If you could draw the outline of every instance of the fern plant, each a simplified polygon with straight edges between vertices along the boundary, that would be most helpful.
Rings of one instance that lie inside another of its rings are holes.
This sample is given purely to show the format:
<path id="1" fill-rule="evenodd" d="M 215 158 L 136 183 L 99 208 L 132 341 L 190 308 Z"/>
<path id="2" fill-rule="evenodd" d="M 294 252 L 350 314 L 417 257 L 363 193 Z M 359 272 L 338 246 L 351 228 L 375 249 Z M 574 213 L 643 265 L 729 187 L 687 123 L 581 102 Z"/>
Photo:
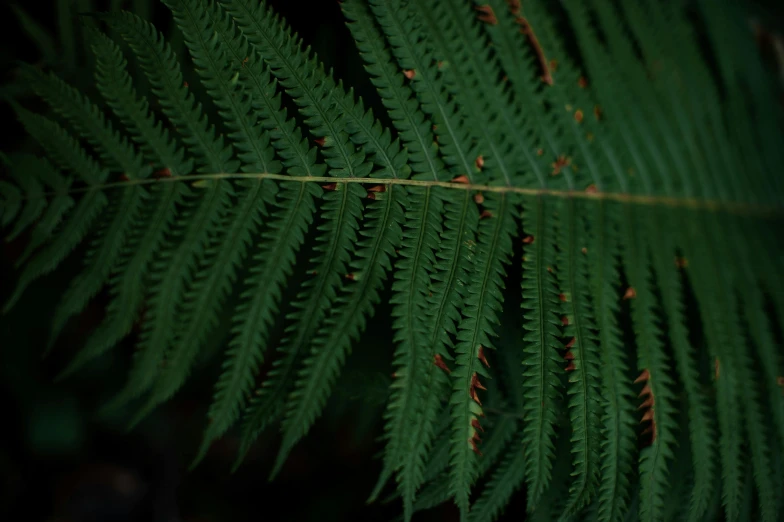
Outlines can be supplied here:
<path id="1" fill-rule="evenodd" d="M 385 111 L 383 122 L 334 76 L 267 5 L 253 0 L 166 0 L 209 99 L 196 100 L 175 55 L 154 26 L 128 11 L 96 15 L 107 32 L 85 28 L 95 59 L 94 81 L 104 100 L 91 100 L 55 76 L 25 65 L 23 77 L 58 116 L 43 117 L 12 101 L 19 119 L 44 152 L 42 156 L 12 156 L 0 187 L 2 221 L 13 238 L 29 229 L 16 286 L 4 309 L 12 308 L 32 281 L 54 270 L 82 241 L 88 244 L 81 273 L 72 279 L 53 316 L 49 347 L 99 290 L 108 285 L 107 315 L 62 373 L 65 377 L 116 346 L 138 322 L 140 331 L 126 385 L 106 406 L 140 404 L 133 425 L 183 387 L 227 303 L 232 303 L 231 323 L 197 464 L 212 443 L 237 426 L 242 436 L 238 465 L 261 432 L 279 427 L 282 440 L 272 477 L 321 413 L 341 377 L 339 372 L 389 284 L 395 352 L 383 433 L 383 470 L 370 499 L 391 493 L 402 500 L 403 516 L 453 499 L 466 521 L 496 520 L 515 491 L 524 492 L 531 520 L 716 520 L 780 520 L 784 426 L 782 245 L 775 239 L 783 221 L 781 106 L 734 2 L 544 0 L 343 0 L 339 6 Z M 136 93 L 124 45 L 150 85 L 150 99 Z M 281 295 L 296 284 L 290 303 Z M 207 118 L 212 105 L 221 121 Z"/>

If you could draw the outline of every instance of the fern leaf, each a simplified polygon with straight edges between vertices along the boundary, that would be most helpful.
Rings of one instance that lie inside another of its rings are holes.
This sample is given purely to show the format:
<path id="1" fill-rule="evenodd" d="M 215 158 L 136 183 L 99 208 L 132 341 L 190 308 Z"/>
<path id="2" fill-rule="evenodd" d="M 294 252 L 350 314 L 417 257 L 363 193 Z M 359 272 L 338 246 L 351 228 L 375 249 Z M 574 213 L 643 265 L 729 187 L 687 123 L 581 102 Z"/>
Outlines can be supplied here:
<path id="1" fill-rule="evenodd" d="M 435 257 L 434 246 L 438 241 L 440 229 L 441 201 L 432 193 L 432 189 L 426 189 L 427 194 L 420 203 L 420 191 L 410 189 L 409 194 L 411 203 L 406 212 L 406 226 L 403 232 L 403 246 L 400 250 L 400 257 L 395 267 L 394 295 L 392 299 L 396 332 L 395 339 L 399 344 L 394 356 L 395 378 L 386 418 L 387 448 L 385 455 L 385 471 L 379 479 L 379 487 L 383 485 L 394 470 L 399 467 L 398 480 L 404 492 L 404 506 L 412 506 L 416 489 L 423 481 L 422 473 L 424 468 L 423 451 L 427 446 L 426 440 L 433 434 L 420 433 L 426 439 L 420 443 L 410 431 L 418 422 L 422 425 L 413 428 L 414 433 L 433 430 L 440 399 L 437 386 L 433 389 L 430 383 L 437 383 L 434 373 L 444 371 L 435 365 L 433 351 L 427 343 L 428 332 L 420 317 L 426 314 L 427 294 L 430 284 L 430 274 L 435 271 Z M 377 495 L 378 489 L 371 496 L 371 500 Z"/>
<path id="2" fill-rule="evenodd" d="M 525 322 L 523 326 L 526 331 L 523 339 L 527 344 L 524 349 L 523 370 L 525 393 L 525 416 L 526 422 L 523 439 L 526 458 L 526 478 L 529 494 L 528 509 L 532 512 L 550 482 L 554 451 L 555 424 L 557 415 L 557 402 L 560 396 L 559 369 L 561 362 L 558 352 L 561 348 L 558 340 L 561 322 L 559 318 L 560 304 L 555 278 L 550 269 L 555 265 L 554 232 L 554 217 L 546 202 L 540 198 L 525 199 L 523 206 L 523 229 L 532 232 L 523 240 L 532 246 L 524 254 L 522 291 Z"/>
<path id="3" fill-rule="evenodd" d="M 176 205 L 181 201 L 184 191 L 183 187 L 172 183 L 167 183 L 152 191 L 152 196 L 156 201 L 151 214 L 146 221 L 140 216 L 134 218 L 134 232 L 129 238 L 120 259 L 121 272 L 112 277 L 111 284 L 112 301 L 108 308 L 108 320 L 102 323 L 90 338 L 80 352 L 75 355 L 72 361 L 59 375 L 58 379 L 65 378 L 90 360 L 110 349 L 131 330 L 143 297 L 144 288 L 142 284 L 150 268 L 150 262 L 164 238 L 166 231 L 170 228 L 175 215 Z"/>
<path id="4" fill-rule="evenodd" d="M 265 65 L 258 53 L 250 45 L 243 33 L 229 23 L 229 13 L 225 11 L 221 5 L 216 4 L 216 18 L 225 17 L 225 21 L 217 23 L 215 27 L 229 55 L 240 68 L 239 80 L 249 92 L 253 109 L 270 137 L 272 144 L 281 160 L 287 174 L 294 176 L 306 176 L 317 177 L 322 176 L 325 169 L 324 165 L 316 162 L 316 150 L 308 145 L 294 119 L 287 116 L 286 110 L 281 108 L 282 96 L 276 92 L 276 83 L 272 81 L 269 67 Z"/>
<path id="5" fill-rule="evenodd" d="M 205 455 L 210 443 L 221 436 L 230 426 L 238 416 L 242 403 L 243 396 L 250 391 L 254 369 L 260 361 L 261 357 L 260 351 L 262 347 L 247 343 L 229 345 L 221 376 L 215 386 L 215 397 L 208 413 L 209 424 L 199 454 L 194 461 L 193 466 Z M 245 218 L 256 222 L 257 228 L 268 211 L 263 198 L 258 197 L 261 185 L 257 182 L 250 186 L 244 200 L 250 204 L 251 214 Z M 242 232 L 249 232 L 247 225 Z M 262 195 L 267 196 L 269 191 Z M 212 268 L 225 268 L 221 266 Z"/>
<path id="6" fill-rule="evenodd" d="M 518 444 L 512 443 L 507 449 L 501 463 L 496 469 L 479 498 L 472 506 L 469 521 L 474 522 L 491 522 L 497 519 L 508 502 L 515 490 L 521 487 L 525 478 L 525 452 Z"/>
<path id="7" fill-rule="evenodd" d="M 661 234 L 658 227 L 652 227 L 652 237 L 659 246 L 654 253 L 654 266 L 667 315 L 668 335 L 674 351 L 676 367 L 686 392 L 689 416 L 689 431 L 693 464 L 694 482 L 690 501 L 689 520 L 702 520 L 707 510 L 715 480 L 715 434 L 708 410 L 707 398 L 699 387 L 699 375 L 693 353 L 693 348 L 689 345 L 688 332 L 680 317 L 684 315 L 681 287 L 673 261 L 675 249 L 672 239 Z M 669 225 L 669 216 L 663 213 L 658 213 L 657 222 Z"/>
<path id="8" fill-rule="evenodd" d="M 108 172 L 100 167 L 79 145 L 77 141 L 64 129 L 52 120 L 28 111 L 16 105 L 15 109 L 18 117 L 29 134 L 39 142 L 53 161 L 62 168 L 73 172 L 89 185 L 96 185 L 107 178 Z"/>
<path id="9" fill-rule="evenodd" d="M 598 520 L 618 521 L 624 516 L 630 493 L 629 476 L 633 469 L 633 456 L 636 444 L 631 391 L 628 381 L 630 374 L 626 363 L 621 332 L 618 325 L 620 276 L 616 268 L 619 252 L 617 237 L 617 208 L 601 202 L 597 209 L 596 222 L 593 229 L 594 242 L 586 248 L 592 264 L 601 268 L 593 271 L 592 281 L 596 320 L 599 332 L 599 346 L 601 351 L 603 391 L 606 398 L 605 411 L 602 417 L 606 430 L 602 444 L 600 484 L 598 499 Z"/>
<path id="10" fill-rule="evenodd" d="M 76 209 L 68 215 L 66 222 L 59 227 L 53 240 L 36 253 L 33 258 L 26 262 L 13 293 L 4 307 L 4 311 L 8 311 L 16 302 L 30 283 L 55 269 L 66 256 L 81 242 L 92 222 L 107 202 L 106 197 L 103 193 L 96 190 L 90 190 L 79 201 L 76 205 Z M 31 252 L 46 242 L 56 226 L 52 217 L 48 218 L 44 216 L 38 226 L 33 230 L 33 234 L 22 258 L 26 260 Z M 67 210 L 74 201 L 69 196 L 65 196 L 60 203 L 51 203 L 50 210 L 56 215 Z M 20 218 L 16 225 L 24 224 L 25 220 Z"/>
<path id="11" fill-rule="evenodd" d="M 167 349 L 176 333 L 172 327 L 176 323 L 177 305 L 182 300 L 188 279 L 209 241 L 210 236 L 216 232 L 217 227 L 229 204 L 229 188 L 227 182 L 215 181 L 203 189 L 206 194 L 191 194 L 185 196 L 185 207 L 191 211 L 184 211 L 179 223 L 175 225 L 172 239 L 179 238 L 179 246 L 170 254 L 153 262 L 147 293 L 150 295 L 138 347 L 126 385 L 105 408 L 113 409 L 147 391 L 154 381 Z M 200 197 L 197 205 L 195 199 Z"/>
<path id="12" fill-rule="evenodd" d="M 117 171 L 131 178 L 144 177 L 145 173 L 142 168 L 142 159 L 125 137 L 120 137 L 107 120 L 100 108 L 89 101 L 80 91 L 66 83 L 52 73 L 47 75 L 30 66 L 23 66 L 22 71 L 23 77 L 44 100 L 58 113 L 67 119 L 80 135 L 86 139 L 100 154 L 101 158 L 113 171 Z"/>
<path id="13" fill-rule="evenodd" d="M 176 325 L 172 350 L 168 353 L 163 370 L 153 386 L 146 404 L 132 420 L 133 425 L 157 406 L 172 397 L 183 384 L 190 373 L 193 363 L 211 328 L 215 326 L 218 309 L 225 299 L 231 284 L 236 278 L 237 267 L 244 257 L 252 236 L 258 229 L 259 219 L 256 215 L 260 210 L 262 193 L 271 189 L 257 181 L 251 181 L 240 186 L 238 203 L 218 222 L 217 230 L 222 232 L 211 239 L 198 263 L 193 275 L 193 279 L 186 292 L 183 306 Z"/>
<path id="14" fill-rule="evenodd" d="M 279 471 L 289 452 L 314 421 L 323 408 L 330 388 L 350 347 L 351 340 L 356 338 L 363 329 L 369 306 L 378 301 L 378 287 L 387 270 L 391 268 L 391 255 L 400 242 L 400 228 L 395 224 L 401 221 L 401 205 L 405 203 L 404 193 L 399 194 L 390 187 L 387 191 L 375 195 L 367 213 L 365 221 L 366 227 L 361 233 L 365 240 L 359 243 L 357 259 L 350 267 L 346 280 L 355 282 L 345 288 L 346 294 L 333 301 L 332 311 L 316 334 L 311 351 L 311 356 L 307 359 L 291 394 L 283 424 L 283 442 L 271 475 L 275 475 Z M 351 198 L 352 184 L 338 191 L 344 193 L 339 211 L 347 214 L 348 230 L 344 229 L 336 239 L 334 249 L 343 246 L 341 254 L 345 256 L 345 245 L 353 239 L 350 230 L 357 227 L 350 221 L 358 219 L 360 212 L 356 195 Z"/>
<path id="15" fill-rule="evenodd" d="M 651 416 L 650 420 L 651 436 L 650 446 L 643 448 L 640 455 L 640 518 L 646 520 L 660 520 L 665 501 L 664 497 L 668 479 L 668 462 L 674 458 L 675 432 L 674 409 L 672 399 L 674 384 L 661 337 L 661 328 L 656 320 L 655 301 L 651 290 L 652 274 L 647 260 L 648 254 L 639 243 L 639 235 L 632 227 L 643 219 L 650 223 L 650 215 L 639 217 L 627 209 L 624 219 L 626 241 L 622 249 L 622 255 L 631 290 L 627 290 L 625 297 L 631 300 L 632 317 L 636 332 L 639 377 L 636 381 L 646 383 L 639 397 L 646 399 L 642 405 Z"/>
<path id="16" fill-rule="evenodd" d="M 450 402 L 453 406 L 454 434 L 451 464 L 452 470 L 450 490 L 462 511 L 468 511 L 470 487 L 477 476 L 474 452 L 479 453 L 475 442 L 480 438 L 477 429 L 482 412 L 477 390 L 481 385 L 478 380 L 479 376 L 489 377 L 482 365 L 484 356 L 480 350 L 492 347 L 491 337 L 496 335 L 493 330 L 501 310 L 504 271 L 501 265 L 508 261 L 508 256 L 512 248 L 511 239 L 515 232 L 512 203 L 507 195 L 488 195 L 484 201 L 486 216 L 479 228 L 478 239 L 475 261 L 480 270 L 469 282 L 465 298 L 464 318 L 457 332 L 456 367 L 452 374 L 454 391 Z M 472 241 L 470 237 L 463 236 L 462 241 Z"/>
<path id="17" fill-rule="evenodd" d="M 339 113 L 334 105 L 327 101 L 333 96 L 340 96 L 335 91 L 334 81 L 317 64 L 308 51 L 303 52 L 299 42 L 289 34 L 282 22 L 263 3 L 255 6 L 246 0 L 229 0 L 222 3 L 245 33 L 251 43 L 260 53 L 298 106 L 312 134 L 325 140 L 322 148 L 331 176 L 365 177 L 370 171 L 371 165 L 364 161 L 364 153 L 356 150 L 349 140 L 344 119 L 348 115 Z"/>
<path id="18" fill-rule="evenodd" d="M 243 86 L 239 81 L 239 71 L 234 72 L 230 64 L 226 59 L 226 51 L 213 27 L 217 24 L 226 25 L 226 17 L 220 16 L 213 3 L 206 3 L 195 0 L 167 0 L 166 4 L 172 10 L 175 20 L 183 32 L 186 44 L 208 92 L 213 98 L 228 128 L 233 131 L 227 135 L 239 152 L 237 156 L 242 161 L 242 170 L 246 172 L 280 172 L 280 164 L 273 161 L 272 151 L 269 147 L 269 137 L 267 133 L 262 133 L 263 128 L 256 126 L 250 111 L 251 102 Z"/>
<path id="19" fill-rule="evenodd" d="M 596 339 L 593 333 L 595 327 L 588 299 L 588 274 L 587 248 L 579 245 L 578 240 L 586 236 L 580 216 L 587 208 L 580 206 L 573 200 L 567 200 L 559 207 L 559 215 L 562 219 L 561 233 L 562 261 L 557 268 L 561 285 L 565 292 L 565 321 L 564 335 L 568 340 L 565 358 L 568 362 L 566 369 L 569 373 L 568 405 L 572 428 L 573 477 L 575 481 L 570 488 L 570 494 L 564 514 L 572 515 L 578 512 L 593 499 L 599 468 L 599 420 L 601 412 L 599 377 L 600 367 Z"/>
<path id="20" fill-rule="evenodd" d="M 130 13 L 123 12 L 104 16 L 109 25 L 125 39 L 135 54 L 152 87 L 152 91 L 160 101 L 162 109 L 179 133 L 183 135 L 183 141 L 193 149 L 203 166 L 199 170 L 209 172 L 236 172 L 238 162 L 232 159 L 233 151 L 231 144 L 224 146 L 223 137 L 215 137 L 214 129 L 201 112 L 200 104 L 196 103 L 193 94 L 189 92 L 184 82 L 179 64 L 169 45 L 163 39 L 159 32 L 149 23 Z"/>
<path id="21" fill-rule="evenodd" d="M 18 199 L 21 209 L 12 230 L 6 236 L 6 241 L 11 242 L 30 227 L 46 209 L 46 199 L 44 195 L 44 188 L 38 174 L 41 171 L 55 168 L 45 159 L 23 156 L 14 160 L 9 167 L 9 174 L 21 189 L 11 196 Z M 26 201 L 22 206 L 22 192 Z M 9 182 L 9 186 L 16 187 Z"/>
<path id="22" fill-rule="evenodd" d="M 511 153 L 512 148 L 511 135 L 517 134 L 517 127 L 511 118 L 500 83 L 492 81 L 499 71 L 480 32 L 480 27 L 466 2 L 433 2 L 426 1 L 417 3 L 418 10 L 427 29 L 428 41 L 436 54 L 451 63 L 444 73 L 446 83 L 452 85 L 465 118 L 473 122 L 472 129 L 478 142 L 478 151 L 481 155 L 483 163 L 482 170 L 489 180 L 500 179 L 508 186 L 521 179 L 520 172 L 524 167 L 517 162 L 517 156 Z M 481 92 L 482 96 L 472 95 Z M 466 23 L 473 19 L 475 23 Z"/>
<path id="23" fill-rule="evenodd" d="M 78 277 L 73 280 L 55 310 L 48 345 L 50 349 L 70 317 L 81 312 L 89 300 L 97 293 L 108 277 L 112 269 L 119 260 L 120 252 L 127 240 L 143 201 L 150 195 L 140 186 L 134 186 L 122 194 L 116 204 L 110 206 L 117 209 L 112 217 L 96 234 L 86 258 L 84 268 Z"/>
<path id="24" fill-rule="evenodd" d="M 341 9 L 348 20 L 348 24 L 359 50 L 366 64 L 365 68 L 372 76 L 371 80 L 376 87 L 408 153 L 408 158 L 415 178 L 425 179 L 431 177 L 437 180 L 444 175 L 444 166 L 437 153 L 438 148 L 433 140 L 433 134 L 419 109 L 419 105 L 411 88 L 404 83 L 406 76 L 395 67 L 391 54 L 386 48 L 383 34 L 373 21 L 371 11 L 359 1 L 348 1 L 341 4 Z"/>
<path id="25" fill-rule="evenodd" d="M 193 160 L 184 158 L 185 150 L 179 147 L 162 123 L 156 121 L 150 110 L 149 103 L 145 97 L 138 97 L 133 87 L 131 76 L 127 70 L 127 62 L 120 48 L 113 40 L 95 29 L 88 31 L 89 41 L 96 59 L 95 76 L 97 87 L 115 114 L 130 132 L 134 141 L 139 144 L 146 160 L 161 168 L 168 168 L 172 176 L 186 175 L 192 171 Z"/>
<path id="26" fill-rule="evenodd" d="M 719 431 L 719 454 L 721 459 L 722 493 L 722 502 L 728 520 L 738 520 L 740 515 L 743 480 L 743 463 L 742 436 L 737 427 L 742 425 L 740 404 L 738 394 L 738 377 L 732 347 L 728 346 L 729 339 L 738 339 L 731 334 L 727 319 L 719 320 L 723 316 L 722 307 L 731 306 L 728 296 L 717 286 L 721 281 L 720 271 L 716 266 L 713 250 L 709 243 L 709 239 L 701 235 L 707 226 L 702 220 L 702 216 L 695 216 L 695 220 L 688 230 L 688 248 L 686 255 L 695 262 L 691 271 L 698 299 L 705 304 L 701 309 L 704 324 L 710 325 L 705 332 L 710 357 L 714 366 L 714 385 L 716 389 L 716 407 Z"/>
<path id="27" fill-rule="evenodd" d="M 242 350 L 246 345 L 266 347 L 269 330 L 274 325 L 274 313 L 279 306 L 284 283 L 293 270 L 296 253 L 304 241 L 307 228 L 313 220 L 315 190 L 304 184 L 292 184 L 283 188 L 279 203 L 281 207 L 273 218 L 270 228 L 262 237 L 267 240 L 266 245 L 254 258 L 254 267 L 246 281 L 246 288 L 241 297 L 243 301 L 238 307 L 233 323 L 232 331 L 233 337 L 228 347 Z M 262 429 L 246 426 L 244 430 L 243 450 L 240 459 Z M 251 406 L 245 415 L 253 416 Z"/>
<path id="28" fill-rule="evenodd" d="M 8 182 L 0 180 L 0 187 L 2 187 L 3 198 L 2 213 L 0 216 L 0 225 L 4 227 L 9 225 L 17 216 L 23 207 L 22 201 L 22 193 L 16 186 Z M 40 206 L 45 203 L 40 199 L 34 199 L 36 206 Z"/>
<path id="29" fill-rule="evenodd" d="M 464 175 L 474 182 L 480 183 L 486 179 L 475 165 L 479 153 L 475 146 L 471 145 L 470 135 L 458 118 L 454 101 L 449 101 L 448 91 L 442 82 L 435 78 L 433 71 L 434 60 L 422 40 L 422 33 L 416 14 L 408 4 L 404 4 L 396 0 L 372 0 L 370 4 L 370 8 L 389 40 L 394 55 L 403 71 L 414 71 L 411 87 L 416 93 L 420 101 L 422 109 L 433 118 L 439 140 L 439 149 L 444 161 L 455 175 Z"/>

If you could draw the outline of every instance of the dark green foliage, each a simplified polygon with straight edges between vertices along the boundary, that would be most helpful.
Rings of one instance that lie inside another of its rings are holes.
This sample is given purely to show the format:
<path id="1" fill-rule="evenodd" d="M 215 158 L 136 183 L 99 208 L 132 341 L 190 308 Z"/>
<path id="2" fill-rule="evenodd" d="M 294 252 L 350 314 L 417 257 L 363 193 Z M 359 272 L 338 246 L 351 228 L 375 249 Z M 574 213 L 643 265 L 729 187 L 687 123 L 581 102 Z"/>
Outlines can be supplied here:
<path id="1" fill-rule="evenodd" d="M 152 24 L 129 12 L 100 13 L 81 31 L 94 55 L 94 82 L 101 104 L 55 75 L 28 64 L 20 68 L 26 83 L 53 111 L 42 116 L 13 101 L 19 120 L 44 154 L 2 157 L 9 176 L 0 182 L 0 218 L 10 240 L 27 233 L 18 282 L 5 307 L 17 303 L 28 284 L 57 267 L 83 240 L 87 243 L 82 271 L 72 279 L 54 314 L 50 345 L 103 287 L 109 287 L 106 316 L 62 373 L 67 376 L 137 331 L 128 382 L 105 407 L 137 406 L 132 425 L 177 393 L 211 347 L 222 316 L 228 337 L 209 361 L 219 371 L 197 464 L 214 442 L 239 425 L 239 465 L 261 433 L 279 424 L 283 437 L 272 477 L 344 385 L 343 367 L 362 334 L 393 338 L 392 377 L 383 419 L 382 473 L 368 497 L 402 499 L 403 518 L 452 499 L 466 521 L 496 521 L 513 495 L 523 495 L 531 520 L 711 520 L 720 508 L 728 520 L 779 520 L 782 478 L 776 474 L 784 447 L 784 408 L 782 243 L 774 240 L 784 221 L 781 166 L 782 108 L 774 100 L 776 89 L 733 2 L 566 0 L 562 2 L 497 0 L 344 0 L 340 6 L 390 129 L 336 78 L 265 3 L 252 0 L 165 0 L 191 59 L 184 64 Z M 390 310 L 393 332 L 366 331 L 378 309 Z M 53 53 L 51 41 L 30 27 L 44 54 Z M 204 89 L 186 84 L 192 68 Z"/>

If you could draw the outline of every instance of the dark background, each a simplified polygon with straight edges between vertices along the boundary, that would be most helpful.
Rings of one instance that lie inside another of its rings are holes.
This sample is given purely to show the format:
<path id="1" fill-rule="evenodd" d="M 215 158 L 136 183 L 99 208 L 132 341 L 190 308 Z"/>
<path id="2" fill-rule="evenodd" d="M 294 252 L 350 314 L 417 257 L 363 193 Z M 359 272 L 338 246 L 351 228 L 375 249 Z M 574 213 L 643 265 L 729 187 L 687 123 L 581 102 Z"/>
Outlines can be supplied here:
<path id="1" fill-rule="evenodd" d="M 392 342 L 366 333 L 355 349 L 326 412 L 295 450 L 275 483 L 266 481 L 280 440 L 273 434 L 262 437 L 242 467 L 234 474 L 229 473 L 239 441 L 234 433 L 215 443 L 206 460 L 194 471 L 186 471 L 201 438 L 206 410 L 217 374 L 214 365 L 202 364 L 184 390 L 130 433 L 124 429 L 123 419 L 129 411 L 100 416 L 94 412 L 124 382 L 134 338 L 68 380 L 55 384 L 52 380 L 102 316 L 105 296 L 98 296 L 79 319 L 73 321 L 48 358 L 42 358 L 51 313 L 68 280 L 80 266 L 78 252 L 57 272 L 34 283 L 13 311 L 0 318 L 0 396 L 4 407 L 0 446 L 0 519 L 60 521 L 206 521 L 229 520 L 355 521 L 392 520 L 401 512 L 399 503 L 364 505 L 379 473 L 381 422 Z M 270 3 L 318 53 L 321 59 L 373 106 L 378 106 L 378 98 L 365 76 L 336 1 L 299 2 L 280 0 Z M 46 58 L 32 45 L 9 5 L 0 5 L 0 71 L 4 94 L 24 94 L 24 86 L 15 83 L 14 63 L 19 60 L 47 65 Z M 3 245 L 0 257 L 0 299 L 7 299 L 16 278 L 13 264 L 27 240 L 23 237 Z M 58 13 L 55 2 L 19 3 L 51 34 L 57 54 L 63 50 L 58 41 Z M 784 3 L 777 0 L 756 0 L 748 5 L 768 30 L 782 34 Z M 83 66 L 88 57 L 77 50 L 73 63 L 56 60 L 47 64 L 90 94 L 90 75 Z M 31 150 L 7 105 L 1 104 L 0 120 L 7 131 L 1 150 Z M 457 520 L 457 511 L 449 505 L 419 515 L 421 520 Z M 391 332 L 387 311 L 380 307 L 368 331 Z M 523 519 L 525 502 L 519 494 L 506 511 L 509 519 Z M 166 10 L 157 6 L 150 15 L 161 29 L 171 26 Z M 126 8 L 149 2 L 123 2 Z M 221 347 L 219 332 L 213 345 Z"/>

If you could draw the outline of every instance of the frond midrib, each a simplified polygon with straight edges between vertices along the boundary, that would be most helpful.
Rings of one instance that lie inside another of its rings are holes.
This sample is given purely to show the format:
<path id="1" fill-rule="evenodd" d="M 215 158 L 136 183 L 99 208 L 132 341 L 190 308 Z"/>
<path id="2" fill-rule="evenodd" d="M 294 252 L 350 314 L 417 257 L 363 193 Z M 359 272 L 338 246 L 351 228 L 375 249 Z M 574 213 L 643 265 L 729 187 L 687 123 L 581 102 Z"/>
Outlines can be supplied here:
<path id="1" fill-rule="evenodd" d="M 395 178 L 316 176 L 294 176 L 266 172 L 250 173 L 222 173 L 198 173 L 185 176 L 173 176 L 157 179 L 148 178 L 113 182 L 76 188 L 68 190 L 68 194 L 82 193 L 92 190 L 103 190 L 130 186 L 177 182 L 194 182 L 224 179 L 268 179 L 278 181 L 309 183 L 356 183 L 374 185 L 397 185 L 427 187 L 440 187 L 449 189 L 497 193 L 511 193 L 532 196 L 548 196 L 556 198 L 572 198 L 596 201 L 607 201 L 644 206 L 660 206 L 711 211 L 719 211 L 731 214 L 769 218 L 784 218 L 784 205 L 768 205 L 687 197 L 648 195 L 632 193 L 564 190 L 497 185 L 488 185 L 447 181 Z M 42 196 L 52 196 L 49 191 Z"/>

